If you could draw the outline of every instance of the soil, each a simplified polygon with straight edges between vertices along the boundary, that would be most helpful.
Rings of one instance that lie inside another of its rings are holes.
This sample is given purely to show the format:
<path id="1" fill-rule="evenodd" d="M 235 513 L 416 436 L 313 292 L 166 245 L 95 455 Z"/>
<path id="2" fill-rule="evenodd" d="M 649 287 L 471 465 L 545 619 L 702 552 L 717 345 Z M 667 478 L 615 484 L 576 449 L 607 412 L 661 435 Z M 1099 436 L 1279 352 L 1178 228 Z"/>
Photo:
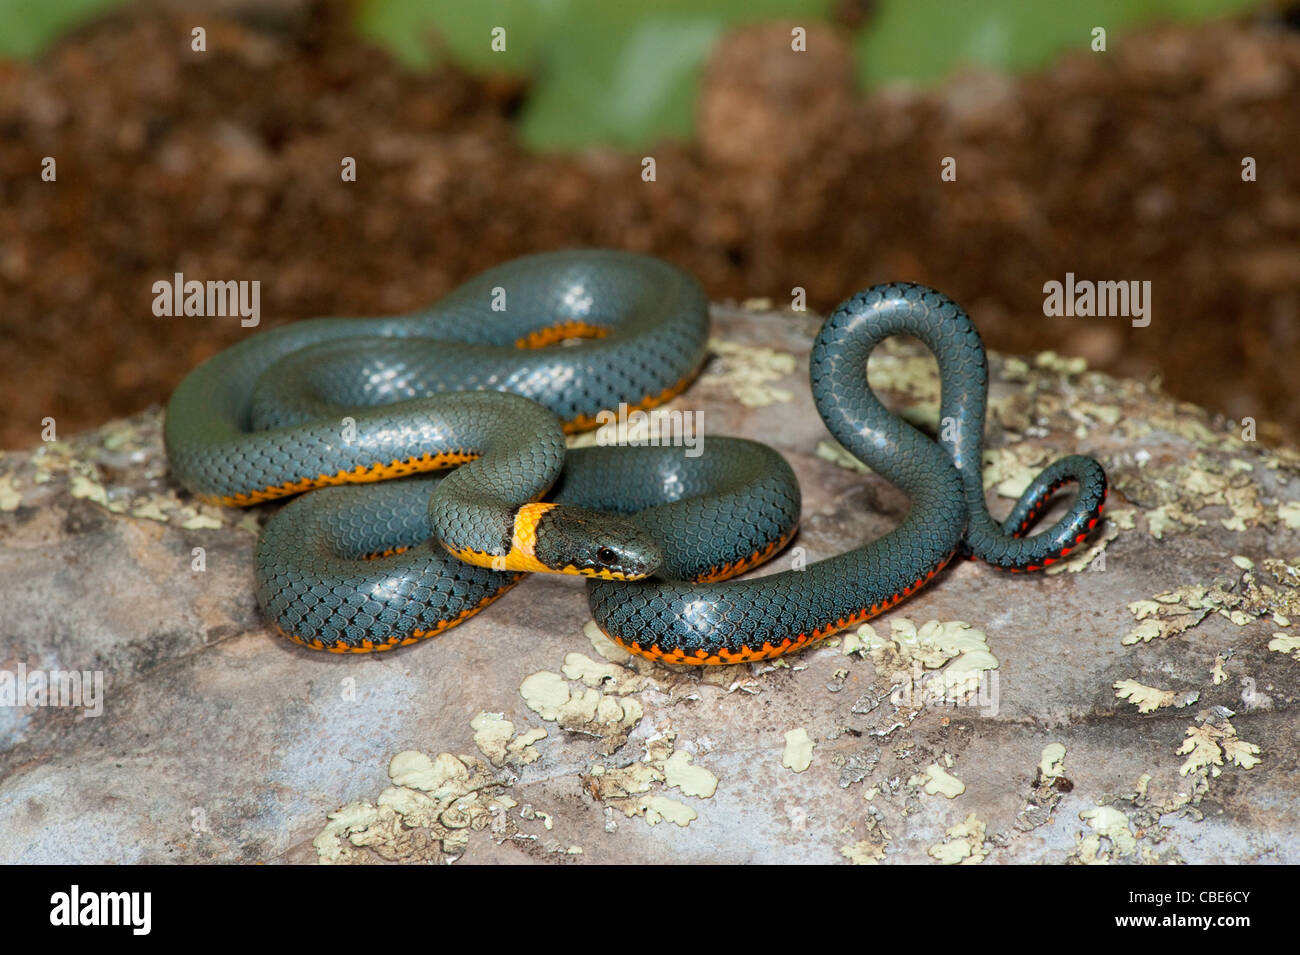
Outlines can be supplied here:
<path id="1" fill-rule="evenodd" d="M 932 92 L 888 90 L 864 97 L 854 89 L 848 42 L 839 25 L 810 28 L 807 54 L 791 54 L 789 25 L 768 24 L 729 33 L 708 64 L 698 107 L 699 141 L 655 145 L 656 181 L 642 181 L 642 155 L 596 148 L 578 155 L 533 155 L 518 143 L 511 121 L 529 92 L 518 78 L 469 76 L 451 67 L 413 74 L 355 36 L 342 5 L 280 2 L 242 19 L 207 16 L 208 53 L 190 50 L 191 16 L 135 7 L 75 31 L 35 63 L 0 63 L 0 398 L 0 443 L 9 448 L 34 444 L 48 415 L 63 435 L 160 402 L 197 362 L 248 334 L 236 318 L 155 317 L 153 283 L 173 277 L 261 280 L 262 328 L 308 316 L 405 312 L 427 304 L 479 270 L 522 253 L 590 244 L 660 254 L 697 274 L 715 299 L 767 297 L 786 308 L 797 285 L 819 311 L 877 280 L 931 283 L 966 305 L 993 349 L 1024 353 L 1053 348 L 1120 375 L 1160 375 L 1171 392 L 1236 418 L 1255 417 L 1268 440 L 1300 437 L 1300 109 L 1300 35 L 1282 18 L 1154 29 L 1113 39 L 1109 53 L 1074 52 L 1043 73 L 1018 78 L 968 72 Z M 1151 281 L 1152 323 L 1141 329 L 1123 318 L 1045 317 L 1043 284 L 1064 278 Z M 56 157 L 57 182 L 41 181 L 44 156 Z M 355 156 L 358 180 L 342 182 L 340 162 Z M 943 157 L 956 159 L 956 182 L 940 179 Z M 1243 156 L 1255 159 L 1257 181 L 1242 181 Z"/>

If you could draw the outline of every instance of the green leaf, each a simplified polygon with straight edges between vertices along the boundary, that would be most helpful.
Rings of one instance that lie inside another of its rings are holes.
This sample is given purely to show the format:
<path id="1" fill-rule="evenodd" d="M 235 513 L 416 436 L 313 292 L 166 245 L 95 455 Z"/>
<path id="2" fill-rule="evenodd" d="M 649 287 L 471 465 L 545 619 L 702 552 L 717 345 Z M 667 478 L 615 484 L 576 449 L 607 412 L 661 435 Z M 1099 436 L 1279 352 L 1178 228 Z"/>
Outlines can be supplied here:
<path id="1" fill-rule="evenodd" d="M 1073 0 L 1064 3 L 1041 0 L 981 0 L 977 2 L 954 2 L 950 0 L 879 0 L 875 17 L 859 35 L 856 48 L 859 79 L 868 87 L 891 81 L 934 82 L 964 65 L 978 64 L 1016 73 L 1041 68 L 1065 50 L 1090 51 L 1093 27 L 1105 27 L 1108 50 L 1121 41 L 1123 32 L 1140 24 L 1158 20 L 1187 21 L 1221 16 L 1258 6 L 1258 0 Z"/>
<path id="2" fill-rule="evenodd" d="M 123 0 L 0 0 L 0 58 L 30 58 L 40 54 L 61 35 L 74 27 L 113 6 L 119 4 Z"/>

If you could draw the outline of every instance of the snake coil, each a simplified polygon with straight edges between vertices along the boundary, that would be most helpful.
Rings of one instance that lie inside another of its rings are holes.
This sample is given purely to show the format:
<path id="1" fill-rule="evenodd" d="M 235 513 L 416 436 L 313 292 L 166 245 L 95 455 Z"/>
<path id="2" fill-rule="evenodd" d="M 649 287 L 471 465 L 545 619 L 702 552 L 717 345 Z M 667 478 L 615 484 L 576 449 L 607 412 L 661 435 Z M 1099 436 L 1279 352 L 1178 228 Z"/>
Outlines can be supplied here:
<path id="1" fill-rule="evenodd" d="M 390 319 L 317 319 L 262 333 L 214 357 L 181 382 L 168 407 L 166 439 L 173 475 L 203 498 L 241 506 L 322 487 L 291 502 L 265 526 L 257 547 L 258 600 L 283 634 L 308 647 L 345 653 L 385 650 L 440 633 L 484 608 L 531 570 L 585 575 L 593 617 L 606 635 L 633 653 L 673 663 L 736 663 L 777 656 L 880 613 L 920 589 L 959 551 L 1010 571 L 1041 569 L 1069 554 L 1099 522 L 1107 490 L 1105 471 L 1088 456 L 1066 456 L 1040 473 L 1001 525 L 990 516 L 984 497 L 981 459 L 988 376 L 983 342 L 964 310 L 923 285 L 878 285 L 845 301 L 827 318 L 813 346 L 809 373 L 817 408 L 832 435 L 850 452 L 909 496 L 910 512 L 895 530 L 854 550 L 796 569 L 744 580 L 731 579 L 775 555 L 793 535 L 801 512 L 798 485 L 785 459 L 764 444 L 714 437 L 698 459 L 670 447 L 564 449 L 564 432 L 593 426 L 600 411 L 620 405 L 649 408 L 682 391 L 704 361 L 708 306 L 698 282 L 663 261 L 624 253 L 586 251 L 529 256 L 484 272 L 423 313 Z M 884 408 L 867 383 L 866 360 L 878 342 L 900 333 L 919 337 L 939 359 L 942 438 L 932 440 Z M 1078 483 L 1079 493 L 1065 515 L 1040 535 L 1024 536 L 1059 487 Z M 443 477 L 422 474 L 459 466 Z"/>

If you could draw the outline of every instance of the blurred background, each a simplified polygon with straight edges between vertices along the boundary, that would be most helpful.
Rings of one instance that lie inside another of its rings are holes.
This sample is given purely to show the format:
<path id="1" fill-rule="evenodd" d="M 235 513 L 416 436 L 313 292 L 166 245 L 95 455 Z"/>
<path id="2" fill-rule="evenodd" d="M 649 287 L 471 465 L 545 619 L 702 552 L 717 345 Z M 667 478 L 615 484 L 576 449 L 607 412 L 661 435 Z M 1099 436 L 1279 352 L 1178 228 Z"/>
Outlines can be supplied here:
<path id="1" fill-rule="evenodd" d="M 573 246 L 612 246 L 664 256 L 698 275 L 714 299 L 764 299 L 786 309 L 797 285 L 817 311 L 874 282 L 901 279 L 932 284 L 967 306 L 991 348 L 1023 354 L 1051 348 L 1117 374 L 1160 378 L 1170 392 L 1235 419 L 1257 418 L 1262 439 L 1297 441 L 1300 416 L 1300 4 L 1243 0 L 662 0 L 638 4 L 598 0 L 207 0 L 0 0 L 0 403 L 0 446 L 21 448 L 39 441 L 42 417 L 56 417 L 60 437 L 160 402 L 199 361 L 250 333 L 236 319 L 155 317 L 152 284 L 182 271 L 190 279 L 261 280 L 262 327 L 318 315 L 397 313 L 422 307 L 481 269 L 523 253 Z M 1152 321 L 1045 316 L 1043 285 L 1070 272 L 1080 279 L 1151 281 Z M 356 182 L 341 181 L 341 158 L 356 158 Z M 956 182 L 940 180 L 943 157 L 956 159 Z M 45 156 L 57 159 L 57 182 L 41 180 Z M 1243 158 L 1255 160 L 1256 181 L 1242 181 Z M 791 50 L 794 28 L 804 28 L 805 52 Z M 641 179 L 646 156 L 655 158 L 655 182 Z M 191 48 L 194 28 L 203 27 L 206 51 Z M 1106 29 L 1105 52 L 1093 50 L 1096 26 Z M 505 50 L 492 49 L 495 28 L 504 27 Z"/>

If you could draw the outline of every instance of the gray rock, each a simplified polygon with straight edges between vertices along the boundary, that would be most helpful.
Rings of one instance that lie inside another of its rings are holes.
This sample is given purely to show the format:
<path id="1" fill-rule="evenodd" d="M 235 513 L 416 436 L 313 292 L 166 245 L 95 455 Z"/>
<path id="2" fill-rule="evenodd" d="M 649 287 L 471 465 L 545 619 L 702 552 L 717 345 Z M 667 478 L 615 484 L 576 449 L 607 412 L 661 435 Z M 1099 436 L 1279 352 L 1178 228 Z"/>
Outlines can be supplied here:
<path id="1" fill-rule="evenodd" d="M 0 747 L 0 862 L 309 861 L 884 862 L 1300 862 L 1300 806 L 1294 798 L 1300 653 L 1300 455 L 1243 441 L 1236 426 L 1163 396 L 1153 386 L 1096 375 L 1052 356 L 993 360 L 990 497 L 1004 513 L 1026 472 L 1065 452 L 1090 452 L 1105 463 L 1114 487 L 1100 543 L 1049 574 L 1008 576 L 965 562 L 884 617 L 780 662 L 695 671 L 628 660 L 583 630 L 589 617 L 580 580 L 532 577 L 481 615 L 433 641 L 378 656 L 340 657 L 301 650 L 268 631 L 253 600 L 252 548 L 266 509 L 241 512 L 198 506 L 168 482 L 157 410 L 0 460 Z M 813 317 L 716 308 L 717 359 L 677 406 L 704 410 L 705 433 L 759 437 L 785 453 L 804 486 L 804 523 L 796 543 L 812 561 L 883 533 L 906 512 L 900 491 L 839 461 L 807 393 L 806 367 Z M 872 361 L 873 382 L 911 419 L 934 416 L 934 368 L 897 342 Z M 60 670 L 102 676 L 101 705 L 13 706 L 17 675 Z M 789 550 L 769 567 L 790 567 Z"/>

